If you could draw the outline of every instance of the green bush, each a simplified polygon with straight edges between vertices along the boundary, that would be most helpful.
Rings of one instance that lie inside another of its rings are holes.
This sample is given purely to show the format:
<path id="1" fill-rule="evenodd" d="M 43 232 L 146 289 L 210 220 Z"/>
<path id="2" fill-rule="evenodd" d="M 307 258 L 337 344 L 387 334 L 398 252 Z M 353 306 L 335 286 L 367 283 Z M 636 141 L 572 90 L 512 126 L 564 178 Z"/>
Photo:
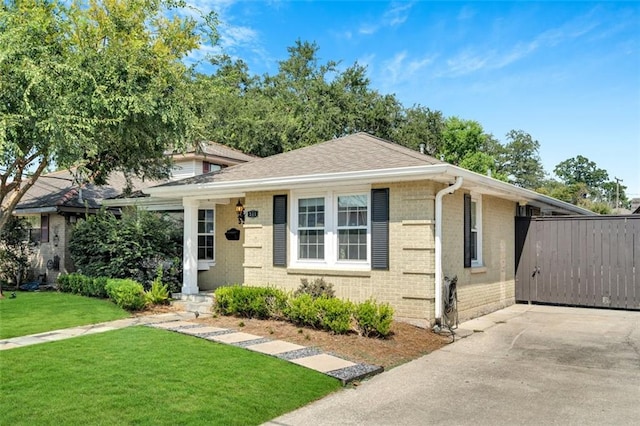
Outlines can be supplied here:
<path id="1" fill-rule="evenodd" d="M 335 296 L 332 284 L 324 281 L 324 278 L 320 277 L 315 279 L 311 282 L 306 278 L 301 278 L 301 284 L 298 288 L 294 293 L 295 297 L 299 296 L 303 294 L 308 294 L 315 299 L 321 297 L 332 298 Z"/>
<path id="2" fill-rule="evenodd" d="M 94 215 L 89 215 L 86 220 L 80 221 L 75 225 L 69 243 L 69 250 L 73 261 L 79 272 L 91 277 L 106 276 L 114 278 L 130 278 L 142 283 L 146 289 L 150 288 L 158 269 L 162 267 L 164 275 L 163 282 L 168 285 L 170 291 L 178 291 L 181 283 L 182 232 L 183 226 L 167 216 L 143 210 L 127 209 L 120 218 L 104 210 Z"/>
<path id="3" fill-rule="evenodd" d="M 92 278 L 79 273 L 72 273 L 70 274 L 62 274 L 58 276 L 57 281 L 58 289 L 61 291 L 90 297 L 105 298 L 107 297 L 106 287 L 107 279 L 106 277 L 100 277 Z"/>
<path id="4" fill-rule="evenodd" d="M 278 289 L 263 287 L 250 287 L 235 285 L 227 287 L 218 288 L 215 292 L 215 311 L 223 315 L 233 315 L 241 317 L 264 319 L 285 319 L 297 325 L 327 330 L 339 334 L 344 334 L 354 330 L 367 337 L 378 336 L 385 337 L 389 335 L 393 316 L 393 309 L 387 303 L 379 304 L 372 300 L 357 304 L 332 297 L 323 296 L 315 298 L 310 293 L 303 293 L 295 297 Z"/>
<path id="5" fill-rule="evenodd" d="M 290 321 L 301 326 L 307 326 L 315 328 L 320 328 L 320 318 L 318 308 L 313 297 L 308 294 L 301 294 L 300 296 L 291 298 L 288 302 L 286 311 L 285 312 L 286 318 Z"/>
<path id="6" fill-rule="evenodd" d="M 168 285 L 164 284 L 159 280 L 155 280 L 151 286 L 151 288 L 145 292 L 145 300 L 148 305 L 165 305 L 169 303 L 169 298 Z"/>
<path id="7" fill-rule="evenodd" d="M 144 289 L 140 283 L 130 279 L 108 279 L 106 289 L 109 298 L 121 308 L 131 311 L 142 310 L 146 304 Z"/>
<path id="8" fill-rule="evenodd" d="M 220 287 L 215 291 L 216 311 L 223 315 L 234 315 L 243 317 L 263 319 L 280 317 L 284 309 L 287 298 L 287 294 L 277 288 L 263 287 L 252 287 L 235 285 L 228 287 Z"/>
<path id="9" fill-rule="evenodd" d="M 354 311 L 354 305 L 352 302 L 334 298 L 320 297 L 322 298 L 315 299 L 314 303 L 317 310 L 321 327 L 326 330 L 339 334 L 345 334 L 352 330 L 353 317 Z"/>
<path id="10" fill-rule="evenodd" d="M 378 336 L 385 337 L 389 335 L 394 312 L 392 307 L 388 303 L 378 304 L 371 299 L 357 305 L 355 311 L 355 317 L 359 333 L 365 337 Z"/>

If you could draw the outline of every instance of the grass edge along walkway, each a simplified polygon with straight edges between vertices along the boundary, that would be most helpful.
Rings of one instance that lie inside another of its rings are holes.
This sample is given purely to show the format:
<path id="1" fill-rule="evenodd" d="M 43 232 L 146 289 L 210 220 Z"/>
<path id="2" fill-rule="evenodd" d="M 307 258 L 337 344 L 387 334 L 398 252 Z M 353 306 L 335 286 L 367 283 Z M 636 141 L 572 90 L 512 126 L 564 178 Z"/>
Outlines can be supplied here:
<path id="1" fill-rule="evenodd" d="M 45 421 L 52 424 L 259 424 L 307 404 L 341 388 L 339 381 L 314 371 L 277 359 L 235 347 L 209 342 L 205 340 L 157 329 L 138 326 L 0 352 L 0 395 L 0 409 L 7 424 L 39 424 Z"/>
<path id="2" fill-rule="evenodd" d="M 107 299 L 99 299 L 66 293 L 52 292 L 16 292 L 17 298 L 10 298 L 10 293 L 5 291 L 5 298 L 0 300 L 0 339 L 4 339 L 78 326 L 93 324 L 131 317 L 128 312 L 118 307 Z"/>

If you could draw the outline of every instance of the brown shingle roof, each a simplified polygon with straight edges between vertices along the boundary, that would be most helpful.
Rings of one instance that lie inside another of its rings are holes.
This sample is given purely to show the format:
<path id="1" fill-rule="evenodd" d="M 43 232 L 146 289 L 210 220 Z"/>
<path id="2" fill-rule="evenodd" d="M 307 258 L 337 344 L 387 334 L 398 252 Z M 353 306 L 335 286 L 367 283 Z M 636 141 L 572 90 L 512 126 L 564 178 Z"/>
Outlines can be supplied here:
<path id="1" fill-rule="evenodd" d="M 163 187 L 215 182 L 226 182 L 270 178 L 316 175 L 343 172 L 387 169 L 438 164 L 446 164 L 441 161 L 391 142 L 363 133 L 357 133 L 352 135 L 339 138 L 265 158 L 258 158 L 248 162 L 211 173 L 164 184 Z"/>

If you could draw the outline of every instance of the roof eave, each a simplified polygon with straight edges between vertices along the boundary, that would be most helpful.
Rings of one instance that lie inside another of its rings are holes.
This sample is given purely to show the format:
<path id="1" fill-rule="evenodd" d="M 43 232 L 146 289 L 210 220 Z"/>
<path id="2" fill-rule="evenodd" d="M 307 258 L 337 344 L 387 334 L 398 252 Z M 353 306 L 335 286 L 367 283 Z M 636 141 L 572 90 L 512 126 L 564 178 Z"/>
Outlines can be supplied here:
<path id="1" fill-rule="evenodd" d="M 443 183 L 453 181 L 458 175 L 464 178 L 463 187 L 479 190 L 483 192 L 490 193 L 518 202 L 527 203 L 539 203 L 565 213 L 583 215 L 596 215 L 589 210 L 520 187 L 452 165 L 444 163 L 440 164 L 384 169 L 332 173 L 319 175 L 293 176 L 223 182 L 210 182 L 195 184 L 151 187 L 144 190 L 155 197 L 169 198 L 196 197 L 200 195 L 206 195 L 213 191 L 219 194 L 260 191 L 268 191 L 305 188 L 311 186 L 337 184 L 344 184 L 355 185 L 376 182 L 406 181 L 421 179 L 435 179 Z"/>
<path id="2" fill-rule="evenodd" d="M 417 166 L 412 167 L 331 173 L 319 175 L 290 176 L 261 179 L 252 179 L 224 182 L 211 182 L 195 184 L 152 187 L 145 189 L 150 195 L 161 197 L 184 197 L 195 196 L 212 191 L 263 191 L 301 188 L 321 184 L 342 184 L 346 183 L 355 185 L 370 182 L 374 180 L 379 181 L 398 180 L 412 180 L 420 176 L 427 177 L 445 173 L 448 165 L 441 165 Z"/>

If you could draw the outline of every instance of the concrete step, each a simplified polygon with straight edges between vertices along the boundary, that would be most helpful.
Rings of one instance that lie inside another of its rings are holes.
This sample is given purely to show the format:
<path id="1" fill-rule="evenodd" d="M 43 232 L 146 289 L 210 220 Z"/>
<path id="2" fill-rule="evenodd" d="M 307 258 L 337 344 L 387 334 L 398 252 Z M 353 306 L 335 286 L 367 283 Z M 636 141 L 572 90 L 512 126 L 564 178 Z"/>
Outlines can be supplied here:
<path id="1" fill-rule="evenodd" d="M 197 294 L 191 294 L 173 293 L 171 297 L 175 300 L 179 300 L 202 303 L 210 303 L 212 306 L 214 301 L 214 296 L 213 292 L 202 292 Z"/>
<path id="2" fill-rule="evenodd" d="M 187 294 L 176 293 L 172 294 L 173 299 L 171 305 L 181 310 L 188 312 L 211 313 L 214 301 L 214 297 L 212 291 L 211 293 Z"/>
<path id="3" fill-rule="evenodd" d="M 212 304 L 205 302 L 196 302 L 185 300 L 174 300 L 170 302 L 172 306 L 182 311 L 189 312 L 211 313 L 212 309 Z"/>

